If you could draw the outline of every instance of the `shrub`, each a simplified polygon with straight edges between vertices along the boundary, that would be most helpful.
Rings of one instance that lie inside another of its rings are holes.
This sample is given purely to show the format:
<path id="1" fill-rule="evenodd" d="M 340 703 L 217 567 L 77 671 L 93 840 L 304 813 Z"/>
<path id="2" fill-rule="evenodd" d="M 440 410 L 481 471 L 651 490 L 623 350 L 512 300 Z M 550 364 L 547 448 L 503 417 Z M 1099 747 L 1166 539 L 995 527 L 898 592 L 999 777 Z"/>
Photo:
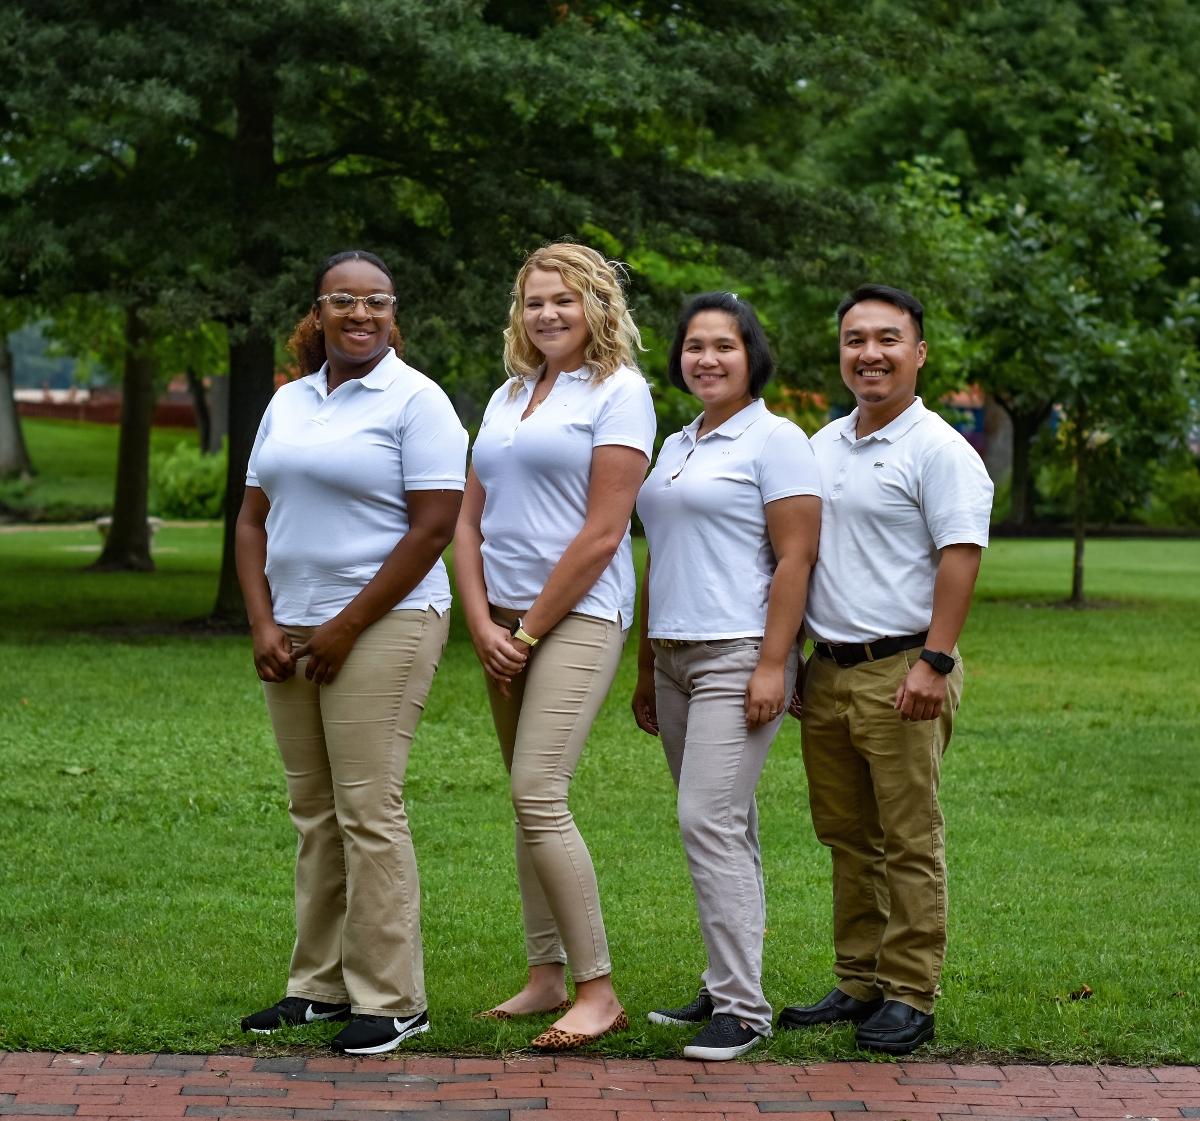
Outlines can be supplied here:
<path id="1" fill-rule="evenodd" d="M 153 511 L 163 517 L 192 520 L 219 518 L 223 507 L 227 464 L 227 447 L 218 455 L 204 455 L 194 446 L 181 441 L 170 454 L 151 457 L 151 503 Z"/>
<path id="2" fill-rule="evenodd" d="M 1148 524 L 1200 528 L 1200 458 L 1170 465 L 1161 469 L 1158 473 L 1150 507 L 1145 518 Z"/>

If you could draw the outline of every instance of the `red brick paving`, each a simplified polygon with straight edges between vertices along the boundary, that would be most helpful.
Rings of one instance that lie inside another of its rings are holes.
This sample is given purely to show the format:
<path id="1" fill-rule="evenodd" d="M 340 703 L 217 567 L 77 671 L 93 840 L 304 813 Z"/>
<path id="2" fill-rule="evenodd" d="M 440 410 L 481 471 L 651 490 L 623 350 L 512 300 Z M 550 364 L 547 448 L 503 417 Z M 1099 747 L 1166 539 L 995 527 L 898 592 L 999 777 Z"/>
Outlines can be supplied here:
<path id="1" fill-rule="evenodd" d="M 745 1121 L 762 1114 L 769 1121 L 925 1121 L 1086 1118 L 1108 1120 L 1200 1118 L 1200 1067 L 1139 1068 L 1075 1066 L 960 1066 L 942 1063 L 827 1063 L 796 1065 L 565 1058 L 461 1059 L 422 1057 L 383 1059 L 161 1055 L 64 1055 L 44 1053 L 0 1054 L 0 1117 L 74 1116 L 98 1119 L 251 1118 L 321 1121 Z"/>

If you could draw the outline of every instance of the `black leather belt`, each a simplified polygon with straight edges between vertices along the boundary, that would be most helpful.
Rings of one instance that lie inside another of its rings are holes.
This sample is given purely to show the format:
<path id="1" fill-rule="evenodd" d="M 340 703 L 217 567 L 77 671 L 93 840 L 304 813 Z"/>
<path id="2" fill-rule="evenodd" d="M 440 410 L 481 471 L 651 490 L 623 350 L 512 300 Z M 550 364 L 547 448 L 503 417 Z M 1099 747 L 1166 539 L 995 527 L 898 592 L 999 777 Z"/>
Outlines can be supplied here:
<path id="1" fill-rule="evenodd" d="M 835 644 L 815 642 L 815 650 L 821 656 L 835 661 L 839 666 L 848 667 L 889 657 L 906 650 L 925 646 L 928 631 L 919 634 L 897 637 L 888 637 L 866 644 L 859 643 Z"/>

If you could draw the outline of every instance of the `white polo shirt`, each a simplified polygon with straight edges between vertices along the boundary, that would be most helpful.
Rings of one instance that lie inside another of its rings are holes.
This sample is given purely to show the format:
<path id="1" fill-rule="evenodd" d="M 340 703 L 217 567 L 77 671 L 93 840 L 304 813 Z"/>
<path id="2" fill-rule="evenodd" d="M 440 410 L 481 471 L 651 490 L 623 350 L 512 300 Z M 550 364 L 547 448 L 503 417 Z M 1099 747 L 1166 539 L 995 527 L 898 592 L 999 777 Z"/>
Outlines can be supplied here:
<path id="1" fill-rule="evenodd" d="M 791 421 L 771 415 L 761 398 L 697 440 L 702 416 L 665 441 L 655 467 L 639 492 L 637 510 L 645 528 L 651 558 L 648 633 L 651 638 L 706 640 L 762 636 L 765 631 L 769 593 L 777 562 L 769 538 L 765 506 L 784 497 L 821 494 L 820 473 L 808 437 Z"/>
<path id="2" fill-rule="evenodd" d="M 327 367 L 278 389 L 261 422 L 249 464 L 246 485 L 261 487 L 271 504 L 267 520 L 267 573 L 275 621 L 287 625 L 321 625 L 342 610 L 368 583 L 408 530 L 407 491 L 464 489 L 467 437 L 447 396 L 437 384 L 390 353 L 365 377 L 345 382 L 330 394 L 326 380 Z M 447 571 L 440 557 L 427 575 L 394 609 L 435 609 L 442 615 L 452 604 Z"/>
<path id="3" fill-rule="evenodd" d="M 525 378 L 514 398 L 510 398 L 511 380 L 495 391 L 488 405 L 473 449 L 472 465 L 487 495 L 481 521 L 484 576 L 490 604 L 519 611 L 530 609 L 562 555 L 584 526 L 594 448 L 607 445 L 629 446 L 651 458 L 657 422 L 648 385 L 640 373 L 624 366 L 602 382 L 595 381 L 587 367 L 559 375 L 547 398 L 528 419 L 521 421 L 537 379 Z M 572 609 L 577 612 L 615 621 L 627 629 L 632 621 L 636 588 L 629 528 L 614 557 L 593 587 Z"/>
<path id="4" fill-rule="evenodd" d="M 805 617 L 806 632 L 810 638 L 833 643 L 856 643 L 920 633 L 930 628 L 934 585 L 941 549 L 955 543 L 987 545 L 994 487 L 978 454 L 958 432 L 916 398 L 906 411 L 882 429 L 862 439 L 855 438 L 858 410 L 827 425 L 811 439 L 822 480 L 822 521 L 818 560 L 810 580 Z"/>

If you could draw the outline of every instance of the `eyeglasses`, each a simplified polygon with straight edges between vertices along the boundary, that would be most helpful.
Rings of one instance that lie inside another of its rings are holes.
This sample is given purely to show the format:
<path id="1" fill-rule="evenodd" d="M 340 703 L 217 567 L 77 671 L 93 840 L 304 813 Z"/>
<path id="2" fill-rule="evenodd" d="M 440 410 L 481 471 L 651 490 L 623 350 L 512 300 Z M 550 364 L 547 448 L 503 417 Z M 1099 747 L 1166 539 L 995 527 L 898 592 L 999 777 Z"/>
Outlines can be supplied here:
<path id="1" fill-rule="evenodd" d="M 394 295 L 379 293 L 366 296 L 356 296 L 346 293 L 332 293 L 319 296 L 316 302 L 325 302 L 332 313 L 339 316 L 345 316 L 352 313 L 360 300 L 369 316 L 380 318 L 392 315 L 397 301 Z"/>

